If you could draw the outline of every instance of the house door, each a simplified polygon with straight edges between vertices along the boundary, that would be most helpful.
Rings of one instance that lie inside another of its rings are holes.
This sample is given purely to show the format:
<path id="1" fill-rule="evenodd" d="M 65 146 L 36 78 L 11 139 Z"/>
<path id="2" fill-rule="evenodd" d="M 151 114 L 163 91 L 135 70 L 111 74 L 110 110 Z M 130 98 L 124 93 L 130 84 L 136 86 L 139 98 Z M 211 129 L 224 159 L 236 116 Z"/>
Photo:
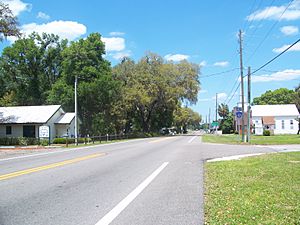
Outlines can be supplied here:
<path id="1" fill-rule="evenodd" d="M 24 126 L 23 127 L 23 137 L 28 137 L 33 138 L 37 137 L 35 135 L 35 126 L 33 125 L 26 125 Z"/>

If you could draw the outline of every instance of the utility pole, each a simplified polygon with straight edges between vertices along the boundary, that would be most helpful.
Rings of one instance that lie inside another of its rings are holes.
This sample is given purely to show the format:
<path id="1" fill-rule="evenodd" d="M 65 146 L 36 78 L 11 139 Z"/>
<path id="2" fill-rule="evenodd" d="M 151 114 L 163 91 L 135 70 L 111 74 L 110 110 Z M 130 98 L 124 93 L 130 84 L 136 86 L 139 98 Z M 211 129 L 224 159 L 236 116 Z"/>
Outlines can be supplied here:
<path id="1" fill-rule="evenodd" d="M 244 111 L 245 113 L 244 106 L 244 89 L 243 72 L 243 62 L 242 45 L 242 32 L 243 31 L 239 30 L 239 42 L 240 52 L 239 50 L 240 56 L 240 65 L 241 81 L 241 93 L 242 101 L 241 99 L 242 105 L 242 142 L 245 142 L 245 128 Z"/>
<path id="2" fill-rule="evenodd" d="M 77 113 L 78 115 L 77 110 L 77 74 L 75 77 L 75 144 L 78 145 L 78 126 L 77 121 L 78 123 Z"/>
<path id="3" fill-rule="evenodd" d="M 251 128 L 251 123 L 250 118 L 251 120 L 251 114 L 250 116 L 251 112 L 251 69 L 252 68 L 248 67 L 248 77 L 247 75 L 248 79 L 248 100 L 247 117 L 247 142 L 250 142 Z"/>
<path id="4" fill-rule="evenodd" d="M 216 105 L 215 118 L 216 123 L 217 122 L 217 118 L 218 104 L 218 93 L 216 93 Z"/>
<path id="5" fill-rule="evenodd" d="M 208 121 L 209 119 L 208 124 L 209 122 L 209 128 L 210 128 L 211 116 L 210 118 L 211 114 L 211 108 L 209 108 L 209 116 Z"/>

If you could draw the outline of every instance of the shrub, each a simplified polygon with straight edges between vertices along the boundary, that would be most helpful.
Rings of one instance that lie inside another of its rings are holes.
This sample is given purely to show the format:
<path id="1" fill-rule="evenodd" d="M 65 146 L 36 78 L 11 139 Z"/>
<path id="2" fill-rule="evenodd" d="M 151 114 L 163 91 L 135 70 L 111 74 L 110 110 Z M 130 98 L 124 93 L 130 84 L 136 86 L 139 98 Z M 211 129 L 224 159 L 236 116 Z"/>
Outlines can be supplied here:
<path id="1" fill-rule="evenodd" d="M 66 140 L 67 140 L 66 138 L 56 138 L 54 139 L 53 140 L 53 144 L 66 144 Z M 87 142 L 91 142 L 93 140 L 90 138 L 78 138 L 78 143 L 85 143 L 85 139 Z M 75 139 L 73 138 L 68 138 L 68 143 L 69 144 L 73 144 L 75 143 Z"/>
<path id="2" fill-rule="evenodd" d="M 34 138 L 18 137 L 3 137 L 5 138 L 0 138 L 0 145 L 9 146 L 15 146 L 22 145 L 20 146 L 33 145 L 38 145 L 39 143 L 38 139 Z"/>
<path id="3" fill-rule="evenodd" d="M 47 139 L 40 139 L 40 140 L 39 144 L 43 146 L 47 146 L 49 144 L 49 140 Z"/>
<path id="4" fill-rule="evenodd" d="M 270 134 L 270 130 L 264 130 L 263 132 L 263 136 L 270 136 L 271 132 Z"/>

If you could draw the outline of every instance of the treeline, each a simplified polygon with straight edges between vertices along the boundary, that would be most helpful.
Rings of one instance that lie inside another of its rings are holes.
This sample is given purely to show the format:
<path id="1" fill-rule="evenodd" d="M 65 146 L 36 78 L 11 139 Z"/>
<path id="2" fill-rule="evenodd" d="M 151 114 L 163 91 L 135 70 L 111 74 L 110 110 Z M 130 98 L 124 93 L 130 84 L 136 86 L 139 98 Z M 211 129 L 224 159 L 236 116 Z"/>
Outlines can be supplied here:
<path id="1" fill-rule="evenodd" d="M 109 61 L 105 59 L 105 47 L 99 33 L 93 33 L 86 38 L 70 43 L 66 40 L 60 40 L 58 36 L 47 34 L 40 35 L 34 32 L 29 37 L 18 39 L 12 46 L 4 48 L 0 61 L 0 106 L 28 105 L 61 104 L 66 111 L 74 111 L 74 82 L 76 75 L 78 79 L 78 107 L 79 117 L 82 123 L 80 127 L 80 133 L 94 135 L 108 133 L 149 132 L 158 132 L 161 128 L 174 126 L 185 129 L 189 126 L 198 127 L 202 116 L 183 105 L 195 104 L 200 86 L 199 79 L 199 67 L 186 61 L 176 63 L 165 61 L 158 55 L 151 53 L 147 54 L 137 62 L 125 57 L 118 65 L 112 67 Z"/>

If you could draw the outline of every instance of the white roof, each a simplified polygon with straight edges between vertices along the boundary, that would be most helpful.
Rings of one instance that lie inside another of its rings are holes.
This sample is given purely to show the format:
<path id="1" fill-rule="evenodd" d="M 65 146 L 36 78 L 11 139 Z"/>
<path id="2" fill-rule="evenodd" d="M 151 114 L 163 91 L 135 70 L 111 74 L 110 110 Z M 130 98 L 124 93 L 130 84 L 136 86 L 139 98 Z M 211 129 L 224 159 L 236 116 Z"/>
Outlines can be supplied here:
<path id="1" fill-rule="evenodd" d="M 70 124 L 74 118 L 75 117 L 75 113 L 66 113 L 64 114 L 63 114 L 59 117 L 55 123 L 56 124 Z"/>
<path id="2" fill-rule="evenodd" d="M 299 113 L 295 104 L 289 104 L 285 105 L 256 105 L 251 107 L 252 111 L 252 115 L 253 117 L 258 116 L 256 117 L 269 116 L 293 116 L 298 117 L 299 115 Z"/>
<path id="3" fill-rule="evenodd" d="M 47 123 L 47 121 L 62 107 L 59 105 L 44 105 L 42 106 L 26 106 L 4 107 L 0 107 L 0 119 L 4 119 L 5 120 L 1 123 L 15 123 L 20 124 L 35 123 L 42 124 Z"/>

